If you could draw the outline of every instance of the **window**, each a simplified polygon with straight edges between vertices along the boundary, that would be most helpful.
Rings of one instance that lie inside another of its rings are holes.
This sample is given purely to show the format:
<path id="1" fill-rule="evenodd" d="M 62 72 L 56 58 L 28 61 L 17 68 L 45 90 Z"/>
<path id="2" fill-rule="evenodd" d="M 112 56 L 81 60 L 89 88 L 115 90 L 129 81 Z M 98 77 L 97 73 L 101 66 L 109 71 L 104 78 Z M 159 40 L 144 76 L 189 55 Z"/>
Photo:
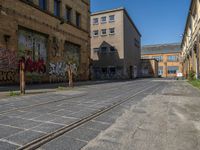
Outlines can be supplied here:
<path id="1" fill-rule="evenodd" d="M 110 48 L 110 52 L 115 52 L 115 47 L 111 46 Z"/>
<path id="2" fill-rule="evenodd" d="M 176 74 L 179 69 L 179 67 L 177 66 L 168 66 L 168 74 Z"/>
<path id="3" fill-rule="evenodd" d="M 116 68 L 114 67 L 110 67 L 109 70 L 110 74 L 114 75 L 115 73 L 116 75 Z"/>
<path id="4" fill-rule="evenodd" d="M 39 0 L 39 7 L 44 10 L 48 9 L 47 8 L 47 3 L 46 2 L 48 1 L 44 0 Z"/>
<path id="5" fill-rule="evenodd" d="M 98 30 L 94 30 L 93 32 L 93 36 L 98 36 L 99 34 Z"/>
<path id="6" fill-rule="evenodd" d="M 94 53 L 95 52 L 98 52 L 99 50 L 99 48 L 93 48 Z"/>
<path id="7" fill-rule="evenodd" d="M 101 47 L 101 51 L 102 53 L 106 53 L 107 51 L 107 47 Z"/>
<path id="8" fill-rule="evenodd" d="M 110 35 L 115 34 L 115 28 L 110 28 L 109 30 L 109 34 L 112 34 Z"/>
<path id="9" fill-rule="evenodd" d="M 168 56 L 168 61 L 177 61 L 177 57 L 175 56 Z"/>
<path id="10" fill-rule="evenodd" d="M 102 72 L 103 74 L 107 74 L 108 71 L 106 67 L 102 67 Z"/>
<path id="11" fill-rule="evenodd" d="M 153 56 L 152 58 L 156 59 L 157 61 L 162 62 L 163 60 L 163 56 Z"/>
<path id="12" fill-rule="evenodd" d="M 76 13 L 76 26 L 80 27 L 81 23 L 81 14 L 77 12 Z"/>
<path id="13" fill-rule="evenodd" d="M 101 35 L 106 35 L 107 34 L 107 30 L 106 29 L 102 29 L 101 31 Z"/>
<path id="14" fill-rule="evenodd" d="M 98 18 L 94 18 L 93 21 L 94 26 L 95 25 L 98 24 Z"/>
<path id="15" fill-rule="evenodd" d="M 109 22 L 114 22 L 115 20 L 115 15 L 110 15 L 109 18 Z"/>
<path id="16" fill-rule="evenodd" d="M 161 65 L 158 70 L 158 75 L 162 76 L 163 74 L 163 67 Z"/>
<path id="17" fill-rule="evenodd" d="M 102 17 L 101 18 L 101 23 L 103 23 L 101 24 L 106 23 L 106 16 Z"/>
<path id="18" fill-rule="evenodd" d="M 66 6 L 65 15 L 65 19 L 67 22 L 71 22 L 71 11 L 72 9 L 70 7 Z"/>
<path id="19" fill-rule="evenodd" d="M 59 0 L 54 0 L 54 15 L 60 17 L 60 5 L 61 1 Z"/>

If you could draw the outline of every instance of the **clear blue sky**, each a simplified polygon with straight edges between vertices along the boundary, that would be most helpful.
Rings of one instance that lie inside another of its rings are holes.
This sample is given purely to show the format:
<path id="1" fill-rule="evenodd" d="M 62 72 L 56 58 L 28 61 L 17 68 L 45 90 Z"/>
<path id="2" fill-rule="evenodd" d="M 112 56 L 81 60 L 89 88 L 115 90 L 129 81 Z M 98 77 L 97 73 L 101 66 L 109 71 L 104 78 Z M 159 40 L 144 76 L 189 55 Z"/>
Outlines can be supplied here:
<path id="1" fill-rule="evenodd" d="M 125 7 L 142 35 L 142 45 L 157 44 L 168 43 L 181 42 L 182 37 L 179 35 L 183 34 L 190 3 L 190 0 L 91 0 L 91 11 L 94 12 L 96 11 L 109 9 L 121 7 L 121 6 Z"/>

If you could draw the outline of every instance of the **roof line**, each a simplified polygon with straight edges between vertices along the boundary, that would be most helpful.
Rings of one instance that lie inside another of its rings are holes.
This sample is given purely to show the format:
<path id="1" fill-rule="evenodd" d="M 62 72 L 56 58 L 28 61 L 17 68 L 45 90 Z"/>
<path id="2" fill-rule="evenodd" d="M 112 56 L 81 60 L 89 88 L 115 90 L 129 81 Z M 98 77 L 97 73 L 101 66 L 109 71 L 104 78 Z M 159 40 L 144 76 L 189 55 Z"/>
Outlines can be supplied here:
<path id="1" fill-rule="evenodd" d="M 164 46 L 168 46 L 181 45 L 181 43 L 167 43 L 163 44 L 158 44 L 146 45 L 141 46 L 143 47 L 151 47 Z"/>
<path id="2" fill-rule="evenodd" d="M 119 11 L 125 9 L 124 7 L 117 7 L 119 8 L 110 9 L 106 10 L 98 11 L 91 13 L 91 16 L 95 15 L 102 14 L 110 12 Z"/>

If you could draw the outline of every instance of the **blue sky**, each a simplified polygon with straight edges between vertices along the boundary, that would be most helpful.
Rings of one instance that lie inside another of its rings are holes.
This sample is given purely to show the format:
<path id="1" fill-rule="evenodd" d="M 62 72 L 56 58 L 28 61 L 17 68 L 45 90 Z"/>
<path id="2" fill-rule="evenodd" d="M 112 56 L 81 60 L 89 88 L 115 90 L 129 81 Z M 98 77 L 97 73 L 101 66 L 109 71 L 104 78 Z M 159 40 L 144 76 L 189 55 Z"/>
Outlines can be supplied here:
<path id="1" fill-rule="evenodd" d="M 168 43 L 181 42 L 182 37 L 179 35 L 183 34 L 190 3 L 190 0 L 91 0 L 91 11 L 94 12 L 96 11 L 109 9 L 121 7 L 121 6 L 125 7 L 142 35 L 142 45 L 157 44 Z"/>

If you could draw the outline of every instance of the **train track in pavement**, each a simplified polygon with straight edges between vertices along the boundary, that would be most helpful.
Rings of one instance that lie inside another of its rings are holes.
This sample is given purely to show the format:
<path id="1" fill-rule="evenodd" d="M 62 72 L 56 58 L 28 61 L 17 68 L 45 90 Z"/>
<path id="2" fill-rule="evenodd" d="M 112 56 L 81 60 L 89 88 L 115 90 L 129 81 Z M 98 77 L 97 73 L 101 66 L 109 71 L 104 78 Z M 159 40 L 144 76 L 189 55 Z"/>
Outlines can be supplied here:
<path id="1" fill-rule="evenodd" d="M 128 102 L 129 101 L 133 98 L 139 94 L 140 94 L 146 91 L 147 90 L 154 88 L 159 85 L 157 84 L 152 86 L 152 85 L 142 89 L 136 93 L 130 96 L 128 96 L 108 106 L 101 109 L 100 109 L 94 113 L 83 118 L 78 121 L 74 122 L 71 124 L 63 127 L 53 132 L 39 138 L 17 149 L 18 150 L 34 150 L 49 142 L 54 139 L 76 128 L 92 120 L 109 111 L 119 106 L 124 103 Z"/>
<path id="2" fill-rule="evenodd" d="M 59 102 L 66 101 L 77 98 L 80 98 L 88 95 L 87 92 L 86 94 L 82 94 L 75 96 L 70 97 L 66 99 L 66 98 L 56 100 L 47 102 L 38 103 L 31 105 L 23 107 L 16 108 L 4 111 L 2 111 L 1 110 L 0 115 L 5 115 L 5 114 L 19 110 L 24 110 L 35 107 L 49 104 Z M 115 86 L 111 86 L 113 87 L 110 87 L 102 90 L 105 91 L 116 91 L 114 90 L 119 89 L 119 88 Z"/>

